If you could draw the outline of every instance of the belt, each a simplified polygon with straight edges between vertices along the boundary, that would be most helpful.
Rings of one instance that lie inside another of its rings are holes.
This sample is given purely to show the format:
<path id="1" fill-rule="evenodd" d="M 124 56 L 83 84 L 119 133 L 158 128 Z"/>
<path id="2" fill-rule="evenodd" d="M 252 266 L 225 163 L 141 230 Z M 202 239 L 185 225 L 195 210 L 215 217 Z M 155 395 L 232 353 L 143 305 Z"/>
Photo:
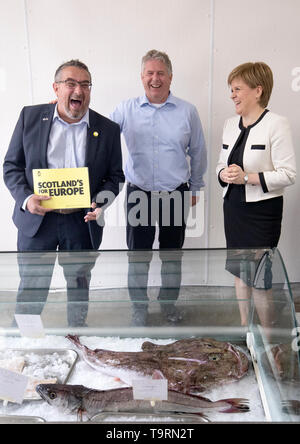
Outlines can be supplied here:
<path id="1" fill-rule="evenodd" d="M 171 193 L 172 191 L 161 190 L 153 190 L 149 191 L 143 190 L 134 184 L 130 182 L 128 182 L 128 184 L 131 188 L 135 188 L 148 193 L 167 193 Z M 178 190 L 180 190 L 182 188 L 187 186 L 188 188 L 188 183 L 182 183 L 174 190 L 173 191 Z"/>
<path id="2" fill-rule="evenodd" d="M 53 212 L 64 215 L 66 215 L 82 211 L 82 209 L 78 209 L 78 208 L 76 209 L 61 209 L 53 210 Z"/>

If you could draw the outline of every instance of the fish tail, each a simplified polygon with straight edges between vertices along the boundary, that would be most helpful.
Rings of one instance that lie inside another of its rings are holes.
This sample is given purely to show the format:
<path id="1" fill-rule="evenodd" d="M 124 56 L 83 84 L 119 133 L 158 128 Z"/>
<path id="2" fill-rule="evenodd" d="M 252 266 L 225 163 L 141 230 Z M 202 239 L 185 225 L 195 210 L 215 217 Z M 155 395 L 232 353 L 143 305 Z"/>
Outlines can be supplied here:
<path id="1" fill-rule="evenodd" d="M 83 347 L 78 336 L 77 335 L 73 335 L 69 334 L 65 337 L 69 340 L 78 347 L 78 348 Z"/>
<path id="2" fill-rule="evenodd" d="M 215 403 L 217 404 L 222 403 L 223 405 L 218 411 L 222 413 L 245 413 L 249 411 L 250 410 L 249 403 L 248 399 L 240 398 L 228 398 L 226 399 L 219 400 Z"/>
<path id="3" fill-rule="evenodd" d="M 73 342 L 80 342 L 79 339 L 78 335 L 73 335 L 69 334 L 65 337 L 68 339 L 72 341 Z"/>

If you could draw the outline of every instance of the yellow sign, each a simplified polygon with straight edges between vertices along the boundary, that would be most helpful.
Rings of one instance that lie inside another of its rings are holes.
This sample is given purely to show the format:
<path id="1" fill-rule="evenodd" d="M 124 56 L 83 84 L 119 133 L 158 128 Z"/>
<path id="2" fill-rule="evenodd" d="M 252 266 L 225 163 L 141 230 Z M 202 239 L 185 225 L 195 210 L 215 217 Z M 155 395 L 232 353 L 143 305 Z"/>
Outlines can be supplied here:
<path id="1" fill-rule="evenodd" d="M 49 169 L 33 169 L 34 194 L 48 196 L 52 199 L 41 201 L 41 205 L 46 208 L 57 209 L 90 208 L 91 204 L 88 168 L 84 167 L 82 168 L 71 168 Z"/>

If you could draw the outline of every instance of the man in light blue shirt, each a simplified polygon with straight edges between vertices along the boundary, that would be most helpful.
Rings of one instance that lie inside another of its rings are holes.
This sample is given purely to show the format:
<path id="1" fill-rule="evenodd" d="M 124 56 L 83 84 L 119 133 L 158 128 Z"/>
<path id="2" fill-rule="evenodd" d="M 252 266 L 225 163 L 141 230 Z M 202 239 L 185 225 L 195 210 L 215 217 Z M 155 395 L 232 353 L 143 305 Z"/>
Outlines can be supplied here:
<path id="1" fill-rule="evenodd" d="M 197 193 L 204 185 L 203 176 L 207 168 L 206 148 L 200 119 L 195 106 L 172 95 L 170 88 L 172 77 L 172 64 L 167 54 L 152 49 L 143 57 L 141 77 L 145 92 L 144 96 L 127 100 L 117 106 L 110 118 L 119 124 L 128 148 L 128 159 L 125 169 L 125 175 L 127 182 L 127 243 L 129 250 L 152 249 L 157 223 L 159 228 L 159 249 L 181 249 L 184 242 L 188 207 L 197 203 Z M 181 260 L 167 260 L 166 254 L 161 250 L 162 268 L 162 285 L 159 296 L 162 310 L 170 321 L 177 321 L 179 316 L 174 304 L 178 297 L 181 280 Z M 129 262 L 128 288 L 133 301 L 146 301 L 145 304 L 134 302 L 134 322 L 139 325 L 144 325 L 147 319 L 147 288 L 148 272 L 152 254 L 148 253 L 144 263 L 140 263 L 132 257 Z"/>

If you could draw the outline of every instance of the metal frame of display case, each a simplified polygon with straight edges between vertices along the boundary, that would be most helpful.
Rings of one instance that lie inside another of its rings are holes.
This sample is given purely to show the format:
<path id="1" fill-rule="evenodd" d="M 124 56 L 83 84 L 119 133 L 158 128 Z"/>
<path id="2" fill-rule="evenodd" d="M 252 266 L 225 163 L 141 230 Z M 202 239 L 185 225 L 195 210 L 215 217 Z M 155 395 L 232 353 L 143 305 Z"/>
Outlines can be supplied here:
<path id="1" fill-rule="evenodd" d="M 271 319 L 270 325 L 265 325 L 259 318 L 259 314 L 254 300 L 252 298 L 252 309 L 247 336 L 247 345 L 251 355 L 266 416 L 269 421 L 299 421 L 300 389 L 300 360 L 299 347 L 297 341 L 299 335 L 292 293 L 285 265 L 278 249 L 268 251 L 262 258 L 256 270 L 253 287 L 263 293 L 263 282 L 265 278 L 266 271 L 276 275 L 270 279 L 274 281 L 269 291 L 274 293 L 272 299 L 274 315 Z M 280 264 L 281 278 L 277 278 L 279 271 L 274 270 L 274 264 Z M 286 417 L 281 413 L 284 409 Z"/>

